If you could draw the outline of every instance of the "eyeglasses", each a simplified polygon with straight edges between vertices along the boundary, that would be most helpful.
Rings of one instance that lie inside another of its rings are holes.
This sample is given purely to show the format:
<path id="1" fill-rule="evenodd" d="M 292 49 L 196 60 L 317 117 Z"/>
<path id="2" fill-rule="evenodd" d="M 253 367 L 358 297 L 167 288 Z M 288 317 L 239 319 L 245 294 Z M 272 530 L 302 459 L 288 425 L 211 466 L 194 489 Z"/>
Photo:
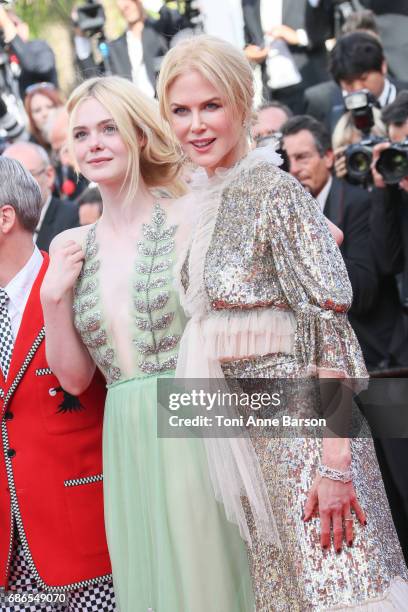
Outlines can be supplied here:
<path id="1" fill-rule="evenodd" d="M 53 83 L 49 82 L 39 82 L 41 83 L 36 83 L 28 86 L 25 90 L 25 95 L 30 94 L 37 91 L 45 90 L 49 90 L 56 91 L 57 89 L 55 85 Z"/>

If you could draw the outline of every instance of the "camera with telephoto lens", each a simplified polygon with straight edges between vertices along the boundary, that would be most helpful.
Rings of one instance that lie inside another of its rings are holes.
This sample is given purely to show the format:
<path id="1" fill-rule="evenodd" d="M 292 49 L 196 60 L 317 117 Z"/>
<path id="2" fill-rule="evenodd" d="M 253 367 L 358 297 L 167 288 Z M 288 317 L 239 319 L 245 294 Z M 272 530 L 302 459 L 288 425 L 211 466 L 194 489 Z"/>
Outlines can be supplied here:
<path id="1" fill-rule="evenodd" d="M 25 116 L 22 102 L 19 95 L 18 84 L 17 79 L 11 68 L 6 44 L 4 38 L 4 31 L 0 28 L 0 153 L 4 149 L 6 145 L 19 139 L 26 137 L 25 122 Z M 0 6 L 12 6 L 13 0 L 0 0 Z"/>
<path id="2" fill-rule="evenodd" d="M 103 35 L 106 18 L 104 8 L 102 4 L 94 0 L 85 0 L 85 3 L 77 8 L 77 19 L 75 24 L 84 34 L 88 36 Z"/>
<path id="3" fill-rule="evenodd" d="M 363 133 L 363 137 L 360 142 L 348 146 L 345 151 L 347 174 L 351 180 L 360 184 L 366 185 L 370 183 L 372 179 L 371 171 L 372 155 L 372 150 L 375 145 L 386 140 L 372 135 L 371 130 L 374 125 L 374 119 L 373 108 L 378 106 L 378 102 L 372 93 L 367 90 L 360 90 L 347 95 L 344 100 L 346 109 L 351 113 L 354 125 L 357 129 Z"/>
<path id="4" fill-rule="evenodd" d="M 382 151 L 376 164 L 376 168 L 383 178 L 385 183 L 390 185 L 397 184 L 403 179 L 408 176 L 408 136 L 405 140 L 399 143 L 394 143 L 388 148 Z"/>

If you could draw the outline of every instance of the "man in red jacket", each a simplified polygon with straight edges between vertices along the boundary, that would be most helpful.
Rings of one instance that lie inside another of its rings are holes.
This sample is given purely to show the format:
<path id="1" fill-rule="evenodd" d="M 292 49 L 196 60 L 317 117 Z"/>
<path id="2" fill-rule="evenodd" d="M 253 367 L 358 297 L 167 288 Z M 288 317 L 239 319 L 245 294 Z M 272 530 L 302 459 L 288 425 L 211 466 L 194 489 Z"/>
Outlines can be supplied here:
<path id="1" fill-rule="evenodd" d="M 86 392 L 77 398 L 66 393 L 47 365 L 45 353 L 44 326 L 39 294 L 42 280 L 48 265 L 48 256 L 33 245 L 33 232 L 38 222 L 41 206 L 41 195 L 36 181 L 17 161 L 0 157 L 0 403 L 3 456 L 0 460 L 0 590 L 0 610 L 7 611 L 111 612 L 115 609 L 110 564 L 104 530 L 101 441 L 105 391 L 103 379 L 97 374 Z"/>

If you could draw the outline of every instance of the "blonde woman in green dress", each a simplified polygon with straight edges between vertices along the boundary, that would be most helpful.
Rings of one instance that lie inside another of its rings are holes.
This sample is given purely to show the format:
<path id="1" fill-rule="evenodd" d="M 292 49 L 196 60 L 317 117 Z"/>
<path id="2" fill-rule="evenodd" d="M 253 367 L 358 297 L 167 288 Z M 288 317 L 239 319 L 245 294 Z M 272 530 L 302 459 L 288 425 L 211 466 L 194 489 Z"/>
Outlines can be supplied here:
<path id="1" fill-rule="evenodd" d="M 108 386 L 103 437 L 105 520 L 118 608 L 122 612 L 249 612 L 254 606 L 245 545 L 236 526 L 227 520 L 223 506 L 216 501 L 202 441 L 194 439 L 161 439 L 157 437 L 156 377 L 173 377 L 184 322 L 173 281 L 173 263 L 190 232 L 191 209 L 180 200 L 156 197 L 152 190 L 179 192 L 179 154 L 170 135 L 162 125 L 155 103 L 147 99 L 129 82 L 115 76 L 86 81 L 73 92 L 68 102 L 71 146 L 79 171 L 91 181 L 97 182 L 103 198 L 103 214 L 97 224 L 66 231 L 56 238 L 51 247 L 51 263 L 42 288 L 42 297 L 47 333 L 47 356 L 51 367 L 67 391 L 77 395 L 89 385 L 96 365 L 103 372 Z"/>

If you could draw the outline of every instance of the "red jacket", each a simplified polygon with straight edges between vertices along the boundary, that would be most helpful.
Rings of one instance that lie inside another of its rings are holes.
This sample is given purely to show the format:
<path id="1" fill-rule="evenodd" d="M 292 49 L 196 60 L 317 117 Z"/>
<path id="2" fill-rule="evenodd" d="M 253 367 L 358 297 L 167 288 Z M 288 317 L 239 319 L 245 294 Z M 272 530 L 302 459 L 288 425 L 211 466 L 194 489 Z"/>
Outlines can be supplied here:
<path id="1" fill-rule="evenodd" d="M 12 538 L 11 507 L 18 525 L 25 553 L 40 586 L 70 589 L 110 579 L 111 570 L 104 528 L 102 481 L 102 430 L 105 389 L 102 376 L 97 372 L 88 390 L 77 399 L 65 394 L 46 363 L 43 320 L 39 294 L 42 281 L 48 265 L 48 256 L 43 253 L 44 261 L 30 294 L 15 344 L 7 382 L 0 371 L 0 409 L 2 417 L 2 432 L 3 456 L 0 460 L 0 587 L 7 587 Z M 61 329 L 61 343 L 65 332 Z"/>

